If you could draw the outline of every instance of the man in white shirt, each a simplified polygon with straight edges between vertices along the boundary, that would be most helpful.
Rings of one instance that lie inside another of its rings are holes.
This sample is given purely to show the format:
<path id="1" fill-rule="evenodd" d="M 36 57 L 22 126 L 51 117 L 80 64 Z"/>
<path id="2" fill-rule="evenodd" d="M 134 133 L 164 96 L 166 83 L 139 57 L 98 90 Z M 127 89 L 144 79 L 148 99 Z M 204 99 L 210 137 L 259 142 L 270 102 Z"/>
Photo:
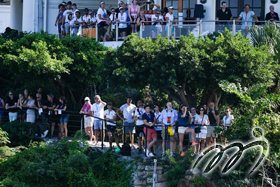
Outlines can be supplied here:
<path id="1" fill-rule="evenodd" d="M 71 12 L 72 14 L 71 5 L 72 5 L 71 1 L 67 3 L 66 8 L 66 9 L 63 13 L 62 26 L 65 33 L 63 34 L 65 35 L 69 35 L 70 33 L 70 22 L 68 18 L 68 16 Z"/>
<path id="2" fill-rule="evenodd" d="M 96 144 L 98 144 L 99 132 L 103 133 L 103 142 L 104 142 L 105 136 L 105 127 L 103 123 L 104 115 L 104 108 L 106 105 L 106 103 L 102 101 L 100 96 L 98 95 L 97 94 L 94 98 L 95 102 L 92 106 L 92 110 L 94 111 L 94 117 L 98 117 L 94 119 L 94 128 L 96 139 L 97 140 Z M 102 131 L 103 128 L 103 132 Z M 101 119 L 98 119 L 99 118 Z"/>
<path id="3" fill-rule="evenodd" d="M 152 25 L 154 25 L 153 34 L 155 38 L 158 34 L 162 33 L 162 23 L 163 23 L 162 21 L 164 20 L 162 14 L 161 16 L 161 11 L 158 9 L 156 10 L 154 15 L 152 15 Z"/>
<path id="4" fill-rule="evenodd" d="M 134 119 L 136 122 L 136 134 L 138 137 L 138 154 L 141 154 L 142 148 L 142 138 L 144 135 L 143 128 L 144 130 L 144 123 L 142 119 L 142 116 L 145 112 L 143 105 L 143 101 L 141 100 L 140 99 L 137 103 L 138 108 L 137 108 L 135 112 Z"/>
<path id="5" fill-rule="evenodd" d="M 90 18 L 90 26 L 88 27 L 92 28 L 95 27 L 97 20 L 94 12 L 96 12 L 94 10 L 90 10 L 89 12 Z"/>
<path id="6" fill-rule="evenodd" d="M 167 135 L 169 135 L 170 139 L 170 145 L 171 155 L 174 156 L 174 152 L 175 152 L 177 136 L 175 133 L 175 125 L 177 121 L 178 117 L 177 111 L 176 110 L 172 108 L 172 103 L 170 102 L 168 102 L 166 106 L 168 107 L 161 112 L 161 116 L 159 121 L 161 122 L 163 128 L 162 132 L 163 146 L 163 151 L 162 156 L 165 156 L 165 140 L 167 139 Z M 166 135 L 166 127 L 168 131 Z"/>
<path id="7" fill-rule="evenodd" d="M 77 10 L 75 19 L 72 19 L 70 23 L 72 32 L 72 36 L 77 36 L 77 33 L 78 35 L 80 25 L 84 24 L 83 23 L 82 17 L 80 16 L 80 12 L 78 11 Z"/>
<path id="8" fill-rule="evenodd" d="M 76 12 L 80 10 L 77 9 L 77 7 L 76 3 L 73 3 L 72 8 L 73 15 L 73 19 L 77 18 L 76 17 Z"/>
<path id="9" fill-rule="evenodd" d="M 92 17 L 90 17 L 88 8 L 85 8 L 84 11 L 85 15 L 83 17 L 83 28 L 88 28 L 88 25 L 90 25 L 90 18 Z"/>
<path id="10" fill-rule="evenodd" d="M 134 148 L 134 141 L 135 125 L 133 117 L 133 115 L 136 109 L 136 107 L 133 103 L 132 105 L 132 98 L 130 97 L 127 98 L 127 103 L 121 106 L 117 113 L 117 115 L 121 118 L 124 123 L 124 127 L 123 129 L 124 131 L 123 136 L 123 140 L 122 140 L 124 143 L 124 138 L 127 133 L 128 131 L 130 135 L 130 139 L 132 146 L 130 147 Z M 123 112 L 123 119 L 120 115 L 120 112 Z"/>
<path id="11" fill-rule="evenodd" d="M 109 140 L 110 148 L 112 148 L 112 142 L 113 136 L 114 136 L 117 146 L 120 147 L 119 144 L 119 140 L 118 135 L 116 129 L 116 123 L 115 125 L 116 119 L 116 112 L 111 108 L 113 107 L 111 102 L 108 102 L 107 107 L 108 109 L 104 111 L 104 117 L 107 122 L 107 128 Z"/>

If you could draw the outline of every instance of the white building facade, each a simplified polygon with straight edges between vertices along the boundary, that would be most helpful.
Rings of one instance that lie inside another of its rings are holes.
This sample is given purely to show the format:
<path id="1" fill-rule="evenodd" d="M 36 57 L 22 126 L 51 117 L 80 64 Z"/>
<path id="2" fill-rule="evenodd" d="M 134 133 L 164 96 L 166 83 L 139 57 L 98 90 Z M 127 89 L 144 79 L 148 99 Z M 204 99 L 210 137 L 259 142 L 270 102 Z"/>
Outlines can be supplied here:
<path id="1" fill-rule="evenodd" d="M 55 26 L 55 20 L 58 13 L 58 6 L 63 0 L 11 0 L 9 5 L 0 5 L 0 33 L 4 32 L 6 27 L 9 27 L 20 31 L 33 32 L 38 32 L 43 30 L 51 34 L 57 34 L 57 29 Z M 195 4 L 203 4 L 205 12 L 203 20 L 215 20 L 216 12 L 220 7 L 221 2 L 225 1 L 232 12 L 235 19 L 243 9 L 245 4 L 249 4 L 260 20 L 264 20 L 265 14 L 269 12 L 269 6 L 274 4 L 275 12 L 280 13 L 280 2 L 277 0 L 155 0 L 155 3 L 163 7 L 171 5 L 174 7 L 174 15 L 177 16 L 179 12 L 182 12 L 185 21 L 194 16 Z M 83 10 L 85 8 L 93 9 L 97 10 L 99 6 L 99 0 L 77 0 L 71 2 L 77 4 L 79 10 Z M 104 7 L 108 10 L 117 7 L 118 0 L 105 0 L 106 6 Z M 131 0 L 124 0 L 125 3 L 131 4 Z"/>

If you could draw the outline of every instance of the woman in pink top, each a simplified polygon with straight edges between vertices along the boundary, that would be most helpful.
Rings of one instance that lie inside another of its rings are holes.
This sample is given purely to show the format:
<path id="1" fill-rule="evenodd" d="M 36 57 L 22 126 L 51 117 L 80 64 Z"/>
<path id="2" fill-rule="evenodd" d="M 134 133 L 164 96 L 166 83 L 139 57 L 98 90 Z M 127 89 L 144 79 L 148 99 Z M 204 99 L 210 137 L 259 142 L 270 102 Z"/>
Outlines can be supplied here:
<path id="1" fill-rule="evenodd" d="M 137 0 L 132 0 L 132 6 L 131 4 L 128 8 L 128 12 L 131 23 L 132 31 L 132 33 L 137 32 L 137 25 L 136 23 L 137 19 L 138 14 L 139 16 L 140 11 L 140 7 L 141 6 L 137 5 Z"/>
<path id="2" fill-rule="evenodd" d="M 87 133 L 90 137 L 89 143 L 92 143 L 92 140 L 93 138 L 96 143 L 96 139 L 94 135 L 93 134 L 93 130 L 92 130 L 94 118 L 90 116 L 93 116 L 93 112 L 91 108 L 92 105 L 91 104 L 89 97 L 86 97 L 84 100 L 85 102 L 81 110 L 80 109 L 80 114 L 86 114 L 88 115 L 84 115 L 84 124 L 86 135 Z"/>

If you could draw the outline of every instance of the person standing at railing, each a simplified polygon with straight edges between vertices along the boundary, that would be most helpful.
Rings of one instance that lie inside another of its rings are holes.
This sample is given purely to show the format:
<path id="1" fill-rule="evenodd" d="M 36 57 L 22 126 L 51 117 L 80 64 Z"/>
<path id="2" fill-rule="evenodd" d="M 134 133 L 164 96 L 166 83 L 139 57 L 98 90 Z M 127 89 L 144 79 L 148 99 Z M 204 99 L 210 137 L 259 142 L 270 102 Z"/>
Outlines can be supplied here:
<path id="1" fill-rule="evenodd" d="M 85 97 L 84 101 L 86 102 L 84 104 L 80 111 L 80 114 L 84 114 L 84 123 L 85 133 L 89 135 L 90 137 L 89 143 L 92 144 L 92 140 L 93 138 L 96 143 L 96 138 L 93 134 L 93 128 L 92 130 L 94 119 L 94 118 L 90 116 L 93 116 L 92 106 L 90 101 L 89 97 Z"/>
<path id="2" fill-rule="evenodd" d="M 157 139 L 157 134 L 155 128 L 156 118 L 153 112 L 150 111 L 150 109 L 149 105 L 144 106 L 145 112 L 142 116 L 143 121 L 146 126 L 144 127 L 144 131 L 145 135 L 147 138 L 147 142 L 149 142 L 146 149 L 146 156 L 149 157 L 154 157 L 155 155 L 151 152 L 151 148 L 152 148 L 155 143 L 156 145 Z M 146 133 L 147 131 L 147 135 Z"/>
<path id="3" fill-rule="evenodd" d="M 137 19 L 137 27 L 138 25 L 137 29 L 138 33 L 140 30 L 140 26 L 142 23 L 142 31 L 146 30 L 145 29 L 145 25 L 148 24 L 143 22 L 147 21 L 147 18 L 145 16 L 145 12 L 144 11 L 140 11 L 140 15 Z M 144 33 L 143 36 L 144 38 Z"/>
<path id="4" fill-rule="evenodd" d="M 103 37 L 103 41 L 106 41 L 106 32 L 107 32 L 109 24 L 110 24 L 110 18 L 108 16 L 107 12 L 105 8 L 105 2 L 102 1 L 99 3 L 100 7 L 97 12 L 97 19 L 98 27 L 103 35 L 104 32 L 105 34 Z M 97 35 L 96 37 L 98 37 Z"/>
<path id="5" fill-rule="evenodd" d="M 198 143 L 197 150 L 198 154 L 202 154 L 203 156 L 203 151 L 205 146 L 205 142 L 207 133 L 207 126 L 204 125 L 209 125 L 209 119 L 207 115 L 206 116 L 206 111 L 202 106 L 199 111 L 199 115 L 196 115 L 195 124 L 199 124 L 203 126 L 200 127 L 200 133 L 198 133 L 196 134 L 196 138 Z"/>
<path id="6" fill-rule="evenodd" d="M 144 3 L 144 5 L 149 4 L 149 10 L 146 11 L 146 15 L 144 16 L 148 19 L 146 20 L 151 22 L 152 20 L 152 16 L 155 14 L 154 9 L 158 9 L 161 7 L 158 5 L 153 3 L 155 2 L 152 0 L 148 1 L 150 2 Z M 147 25 L 152 25 L 151 23 L 147 23 Z"/>
<path id="7" fill-rule="evenodd" d="M 6 102 L 6 108 L 5 106 L 6 110 L 10 111 L 9 112 L 9 121 L 11 122 L 16 120 L 18 116 L 17 109 L 16 110 L 17 106 L 17 100 L 14 96 L 14 93 L 11 91 L 9 91 L 9 96 Z"/>
<path id="8" fill-rule="evenodd" d="M 116 19 L 119 23 L 120 21 L 119 26 L 119 32 L 121 37 L 125 37 L 126 36 L 128 31 L 127 30 L 127 17 L 128 17 L 126 12 L 124 12 L 124 8 L 122 7 L 120 7 L 120 13 L 118 13 L 118 18 Z"/>
<path id="9" fill-rule="evenodd" d="M 128 6 L 128 14 L 131 22 L 132 32 L 133 33 L 137 32 L 137 26 L 136 21 L 137 23 L 137 18 L 140 12 L 140 7 L 141 6 L 137 5 L 137 0 L 132 0 L 132 4 Z"/>
<path id="10" fill-rule="evenodd" d="M 90 18 L 90 23 L 89 28 L 92 28 L 96 26 L 96 21 L 97 23 L 95 12 L 94 14 L 95 11 L 94 10 L 90 10 L 89 12 Z"/>
<path id="11" fill-rule="evenodd" d="M 110 18 L 111 22 L 111 31 L 114 31 L 116 27 L 116 23 L 117 15 L 115 9 L 116 8 L 112 8 L 111 10 L 111 14 L 109 18 Z"/>
<path id="12" fill-rule="evenodd" d="M 27 107 L 28 108 L 26 112 L 27 117 L 26 118 L 26 122 L 35 123 L 36 118 L 36 114 L 35 109 L 36 108 L 34 96 L 31 94 L 29 94 L 28 97 L 28 101 L 25 107 Z"/>
<path id="13" fill-rule="evenodd" d="M 83 22 L 83 28 L 88 28 L 88 27 L 90 24 L 90 17 L 88 8 L 85 8 L 84 11 L 85 14 L 84 15 L 82 18 Z"/>
<path id="14" fill-rule="evenodd" d="M 3 121 L 3 115 L 4 115 L 3 111 L 5 104 L 5 103 L 2 97 L 1 96 L 0 94 L 0 127 L 2 125 Z"/>
<path id="15" fill-rule="evenodd" d="M 279 21 L 279 17 L 277 13 L 275 12 L 274 11 L 274 6 L 272 5 L 269 7 L 270 11 L 270 12 L 266 14 L 266 16 L 265 20 L 268 21 Z"/>
<path id="16" fill-rule="evenodd" d="M 27 103 L 27 101 L 21 92 L 19 95 L 18 103 L 17 101 L 17 107 L 20 108 L 21 112 L 20 110 L 20 117 L 19 117 L 21 121 L 25 121 L 26 119 L 26 111 L 21 109 L 23 108 L 21 107 L 24 107 Z"/>
<path id="17" fill-rule="evenodd" d="M 125 3 L 123 1 L 119 1 L 118 4 L 118 8 L 115 9 L 116 14 L 116 18 L 118 18 L 118 14 L 120 11 L 120 9 L 118 9 L 124 5 L 121 4 Z"/>
<path id="18" fill-rule="evenodd" d="M 62 4 L 59 4 L 58 7 L 59 11 L 58 12 L 57 18 L 56 16 L 55 26 L 57 26 L 59 37 L 61 40 L 62 36 L 62 21 L 63 17 L 64 7 Z"/>
<path id="19" fill-rule="evenodd" d="M 152 25 L 156 26 L 155 27 L 153 30 L 153 37 L 156 38 L 158 34 L 161 34 L 162 32 L 162 27 L 163 15 L 162 17 L 161 12 L 158 8 L 155 12 L 155 13 L 152 17 Z"/>
<path id="20" fill-rule="evenodd" d="M 225 130 L 229 130 L 231 127 L 234 121 L 234 117 L 235 116 L 231 115 L 231 111 L 232 112 L 230 108 L 227 108 L 226 110 L 226 114 L 223 118 L 223 124 L 225 128 Z M 223 136 L 221 136 L 222 143 L 225 147 L 226 146 L 227 138 L 226 138 Z"/>
<path id="21" fill-rule="evenodd" d="M 124 127 L 123 128 L 123 135 L 122 140 L 124 143 L 124 139 L 127 133 L 128 131 L 130 135 L 131 148 L 135 149 L 134 144 L 135 123 L 134 122 L 133 115 L 136 109 L 136 107 L 133 103 L 132 105 L 132 98 L 130 97 L 127 98 L 127 103 L 121 106 L 117 112 L 117 114 L 121 119 L 123 122 Z M 120 115 L 120 112 L 123 112 L 123 119 Z"/>
<path id="22" fill-rule="evenodd" d="M 71 26 L 72 32 L 72 36 L 82 35 L 81 34 L 81 30 L 79 33 L 80 27 L 83 23 L 83 20 L 81 16 L 80 17 L 80 12 L 78 11 L 76 11 L 76 17 L 70 21 L 72 22 L 70 23 L 72 27 Z"/>
<path id="23" fill-rule="evenodd" d="M 161 148 L 161 152 L 163 152 L 164 148 L 164 146 L 161 135 L 162 133 L 162 125 L 159 120 L 161 116 L 161 113 L 159 107 L 160 106 L 154 105 L 154 114 L 156 118 L 155 131 L 156 129 L 157 136 L 157 140 L 160 141 L 159 144 Z M 157 149 L 157 144 L 154 144 L 153 147 L 155 154 Z"/>
<path id="24" fill-rule="evenodd" d="M 229 20 L 232 20 L 233 18 L 232 14 L 230 9 L 225 6 L 227 5 L 225 1 L 221 2 L 222 8 L 217 11 L 216 21 L 219 21 L 221 22 L 218 22 L 219 26 L 219 30 L 222 31 L 226 28 L 229 30 L 230 30 L 230 24 Z M 228 20 L 226 21 L 221 21 L 222 20 Z"/>
<path id="25" fill-rule="evenodd" d="M 94 112 L 94 116 L 100 118 L 102 118 L 100 119 L 95 118 L 94 121 L 94 129 L 96 140 L 96 144 L 98 144 L 99 132 L 100 130 L 100 136 L 102 132 L 103 134 L 103 141 L 104 143 L 105 135 L 105 123 L 103 123 L 103 120 L 100 120 L 105 118 L 104 117 L 104 107 L 106 106 L 106 102 L 102 101 L 100 96 L 98 95 L 97 94 L 94 98 L 95 102 L 92 106 L 92 111 Z M 103 128 L 103 132 L 102 130 Z"/>
<path id="26" fill-rule="evenodd" d="M 212 101 L 209 105 L 209 110 L 207 115 L 208 115 L 210 123 L 210 126 L 207 126 L 207 130 L 206 139 L 207 147 L 211 146 L 210 145 L 211 140 L 212 142 L 212 144 L 215 149 L 216 141 L 216 135 L 214 133 L 215 125 L 216 127 L 219 121 L 219 111 L 217 110 L 215 110 L 215 105 Z"/>
<path id="27" fill-rule="evenodd" d="M 64 34 L 62 35 L 66 36 L 64 35 L 69 35 L 70 33 L 70 19 L 69 21 L 68 17 L 71 12 L 72 15 L 72 11 L 71 6 L 72 5 L 71 1 L 69 1 L 66 6 L 66 9 L 63 14 L 62 25 L 63 30 L 64 28 Z"/>
<path id="28" fill-rule="evenodd" d="M 195 133 L 193 128 L 185 126 L 179 126 L 182 125 L 189 125 L 191 122 L 192 117 L 191 113 L 187 111 L 187 107 L 183 105 L 181 105 L 180 110 L 181 108 L 181 112 L 178 113 L 178 120 L 177 120 L 179 125 L 178 129 L 179 137 L 179 151 L 181 156 L 185 156 L 184 152 L 183 151 L 183 145 L 184 137 L 185 133 L 191 133 L 192 139 L 193 141 L 191 145 L 194 146 L 198 143 L 195 142 Z"/>
<path id="29" fill-rule="evenodd" d="M 165 16 L 165 20 L 167 21 L 165 28 L 165 33 L 168 33 L 169 22 L 170 20 L 170 27 L 173 23 L 174 19 L 173 11 L 173 7 L 171 6 L 168 7 L 168 12 Z M 174 32 L 174 28 L 173 26 L 169 29 L 171 29 L 170 32 L 172 33 L 169 33 L 169 36 L 173 34 Z"/>
<path id="30" fill-rule="evenodd" d="M 53 137 L 53 133 L 55 126 L 55 125 L 57 122 L 57 120 L 55 116 L 54 117 L 54 112 L 52 111 L 56 108 L 57 104 L 57 101 L 54 100 L 54 95 L 52 94 L 48 94 L 47 96 L 47 100 L 48 100 L 44 106 L 43 105 L 43 109 L 45 109 L 48 113 L 48 120 L 50 125 L 51 123 L 51 138 Z"/>
<path id="31" fill-rule="evenodd" d="M 72 7 L 72 11 L 73 19 L 77 18 L 76 17 L 76 12 L 79 11 L 75 2 L 74 4 L 73 2 Z"/>
<path id="32" fill-rule="evenodd" d="M 253 11 L 250 11 L 250 5 L 246 4 L 245 7 L 245 11 L 240 13 L 239 17 L 236 20 L 237 23 L 241 18 L 243 22 L 242 23 L 241 30 L 242 36 L 243 34 L 246 38 L 247 37 L 249 29 L 252 27 L 252 22 L 254 17 L 257 24 L 258 20 L 258 18 L 257 17 Z"/>
<path id="33" fill-rule="evenodd" d="M 138 136 L 138 154 L 141 154 L 142 150 L 142 137 L 144 137 L 144 125 L 143 127 L 144 123 L 142 117 L 142 116 L 145 112 L 145 110 L 143 106 L 143 101 L 141 100 L 140 99 L 137 103 L 137 107 L 135 112 L 134 119 L 136 122 L 136 136 Z"/>
<path id="34" fill-rule="evenodd" d="M 127 24 L 127 35 L 130 35 L 131 33 L 132 28 L 130 22 L 131 20 L 130 19 L 128 10 L 127 5 L 126 3 L 123 3 L 122 6 L 124 10 L 124 12 L 125 12 L 127 16 L 126 20 Z"/>
<path id="35" fill-rule="evenodd" d="M 45 113 L 43 113 L 43 107 L 44 105 L 45 107 L 46 103 L 45 99 L 43 99 L 41 93 L 38 92 L 36 95 L 36 99 L 35 103 L 36 107 L 35 107 L 37 111 L 38 109 L 38 114 L 37 118 L 38 120 L 37 124 L 39 129 L 39 133 L 43 138 L 46 137 L 47 133 L 48 133 L 47 126 L 47 119 Z"/>
<path id="36" fill-rule="evenodd" d="M 104 117 L 107 122 L 107 128 L 109 140 L 110 148 L 112 148 L 112 141 L 113 137 L 114 137 L 118 148 L 116 149 L 120 149 L 119 140 L 116 128 L 116 123 L 115 125 L 117 114 L 116 116 L 116 112 L 113 110 L 112 109 L 113 107 L 112 102 L 108 102 L 107 106 L 107 110 L 104 111 Z"/>
<path id="37" fill-rule="evenodd" d="M 62 135 L 64 131 L 64 135 L 64 136 L 68 137 L 68 130 L 67 126 L 69 118 L 70 118 L 70 114 L 64 114 L 66 113 L 62 114 L 67 110 L 67 104 L 66 100 L 64 96 L 61 96 L 59 99 L 59 103 L 54 111 L 56 112 L 56 115 L 60 116 L 60 133 L 62 133 Z"/>
<path id="38" fill-rule="evenodd" d="M 170 146 L 171 154 L 173 157 L 175 152 L 176 146 L 176 142 L 178 138 L 175 132 L 175 125 L 177 121 L 178 117 L 177 111 L 176 110 L 172 108 L 172 103 L 170 102 L 168 102 L 166 106 L 168 107 L 162 111 L 161 114 L 162 114 L 159 121 L 161 122 L 163 129 L 162 128 L 163 149 L 162 156 L 165 156 L 165 141 L 167 138 L 167 134 L 169 135 L 170 139 Z M 168 131 L 166 135 L 166 127 Z"/>

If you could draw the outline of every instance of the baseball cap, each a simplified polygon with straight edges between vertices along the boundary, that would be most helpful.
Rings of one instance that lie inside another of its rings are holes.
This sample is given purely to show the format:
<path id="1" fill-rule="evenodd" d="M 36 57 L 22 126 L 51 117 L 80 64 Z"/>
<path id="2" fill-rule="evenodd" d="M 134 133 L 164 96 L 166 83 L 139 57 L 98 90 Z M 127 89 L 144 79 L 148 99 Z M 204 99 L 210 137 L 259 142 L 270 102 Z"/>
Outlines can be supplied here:
<path id="1" fill-rule="evenodd" d="M 118 4 L 123 4 L 124 2 L 123 1 L 119 1 Z"/>
<path id="2" fill-rule="evenodd" d="M 109 102 L 106 104 L 112 106 L 113 105 L 112 102 Z"/>
<path id="3" fill-rule="evenodd" d="M 101 6 L 101 4 L 105 4 L 105 2 L 101 1 L 100 4 Z"/>
<path id="4" fill-rule="evenodd" d="M 76 3 L 71 4 L 74 6 L 77 6 Z"/>
<path id="5" fill-rule="evenodd" d="M 168 9 L 173 9 L 173 6 L 169 6 Z"/>
<path id="6" fill-rule="evenodd" d="M 69 1 L 68 0 L 67 5 L 72 5 L 72 3 L 73 2 Z"/>
<path id="7" fill-rule="evenodd" d="M 120 7 L 119 10 L 122 10 L 123 8 L 124 7 Z"/>
<path id="8" fill-rule="evenodd" d="M 195 110 L 194 106 L 193 108 L 192 106 L 191 110 Z"/>
<path id="9" fill-rule="evenodd" d="M 66 5 L 66 2 L 64 2 L 60 3 L 64 6 Z"/>
<path id="10" fill-rule="evenodd" d="M 85 97 L 84 101 L 89 101 L 91 99 L 89 97 Z"/>

